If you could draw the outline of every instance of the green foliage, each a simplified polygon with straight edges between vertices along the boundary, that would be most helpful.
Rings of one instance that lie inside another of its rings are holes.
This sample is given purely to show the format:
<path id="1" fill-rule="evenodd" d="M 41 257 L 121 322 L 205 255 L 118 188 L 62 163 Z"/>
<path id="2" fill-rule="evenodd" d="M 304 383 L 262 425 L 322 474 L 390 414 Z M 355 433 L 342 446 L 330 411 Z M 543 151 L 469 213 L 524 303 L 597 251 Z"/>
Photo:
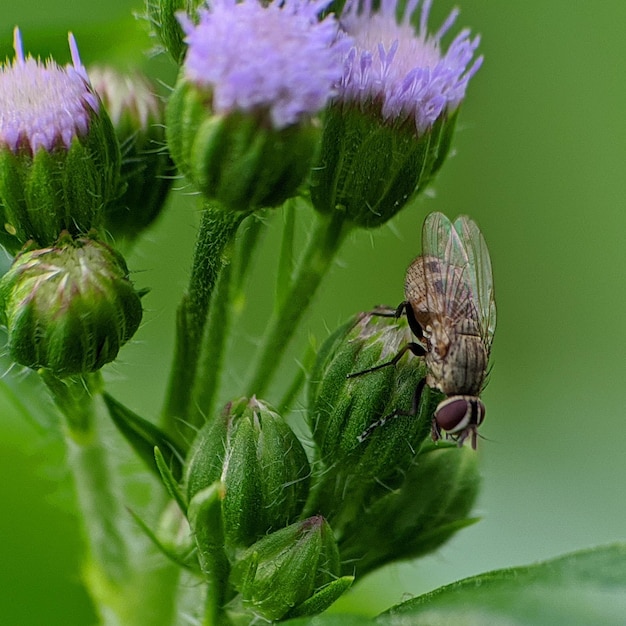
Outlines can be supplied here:
<path id="1" fill-rule="evenodd" d="M 483 626 L 487 624 L 506 624 L 512 626 L 588 626 L 593 623 L 608 626 L 619 626 L 623 624 L 626 607 L 626 545 L 620 544 L 574 553 L 536 565 L 500 570 L 466 579 L 439 589 L 394 607 L 376 618 L 369 619 L 350 615 L 327 615 L 287 621 L 288 626 L 342 626 L 374 624 L 381 626 L 436 626 L 442 624 L 453 624 L 461 626 Z"/>

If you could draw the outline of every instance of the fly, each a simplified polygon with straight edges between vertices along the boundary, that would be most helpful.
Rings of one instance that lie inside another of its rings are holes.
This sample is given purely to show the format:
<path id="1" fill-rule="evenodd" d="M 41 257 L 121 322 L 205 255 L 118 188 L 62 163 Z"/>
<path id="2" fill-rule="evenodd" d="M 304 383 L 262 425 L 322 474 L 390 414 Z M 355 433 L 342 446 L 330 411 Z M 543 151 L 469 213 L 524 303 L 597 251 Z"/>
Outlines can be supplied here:
<path id="1" fill-rule="evenodd" d="M 405 301 L 398 307 L 405 310 L 411 329 L 424 347 L 424 357 L 428 370 L 426 384 L 448 396 L 438 406 L 434 414 L 432 429 L 433 440 L 440 439 L 442 430 L 461 444 L 470 436 L 472 448 L 476 448 L 476 430 L 485 417 L 485 407 L 479 396 L 484 388 L 489 359 L 496 323 L 496 317 L 491 262 L 484 238 L 475 222 L 466 216 L 460 216 L 452 223 L 444 214 L 436 212 L 427 216 L 422 231 L 422 254 L 414 260 L 407 270 L 405 285 Z"/>

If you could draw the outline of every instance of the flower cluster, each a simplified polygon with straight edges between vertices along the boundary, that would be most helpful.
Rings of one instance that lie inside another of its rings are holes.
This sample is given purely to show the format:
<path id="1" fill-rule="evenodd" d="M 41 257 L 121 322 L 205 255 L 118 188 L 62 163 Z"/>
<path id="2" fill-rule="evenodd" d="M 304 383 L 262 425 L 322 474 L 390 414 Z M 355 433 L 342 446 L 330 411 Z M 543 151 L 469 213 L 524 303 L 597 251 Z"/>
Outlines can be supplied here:
<path id="1" fill-rule="evenodd" d="M 384 224 L 430 183 L 449 152 L 460 103 L 483 58 L 476 55 L 479 39 L 463 29 L 445 50 L 442 42 L 458 16 L 454 10 L 433 35 L 427 29 L 432 0 L 210 0 L 145 0 L 155 28 L 179 66 L 176 84 L 165 100 L 156 95 L 155 85 L 135 74 L 123 75 L 108 66 L 85 70 L 70 34 L 71 65 L 64 67 L 25 56 L 19 31 L 15 31 L 15 59 L 0 66 L 0 242 L 15 258 L 0 282 L 0 322 L 7 328 L 7 352 L 15 362 L 39 372 L 64 416 L 72 445 L 96 445 L 94 405 L 101 400 L 127 443 L 163 482 L 177 509 L 167 508 L 157 531 L 141 523 L 150 541 L 202 583 L 207 596 L 190 610 L 199 623 L 258 623 L 321 613 L 351 586 L 354 579 L 388 563 L 431 552 L 469 522 L 478 482 L 474 451 L 432 438 L 435 409 L 443 396 L 433 382 L 428 357 L 435 353 L 430 328 L 418 329 L 408 306 L 360 314 L 335 332 L 308 361 L 307 373 L 286 386 L 277 410 L 264 399 L 289 342 L 333 258 L 352 227 L 373 228 Z M 135 289 L 119 247 L 136 241 L 161 213 L 174 176 L 183 175 L 204 203 L 188 288 L 177 311 L 175 355 L 160 426 L 144 419 L 105 392 L 103 378 L 92 375 L 114 359 L 141 325 L 143 292 Z M 253 360 L 246 388 L 224 391 L 220 385 L 235 288 L 242 291 L 263 220 L 247 219 L 254 212 L 287 204 L 316 210 L 315 227 L 299 259 L 295 259 L 297 210 L 288 212 L 277 274 L 277 304 Z M 111 556 L 139 553 L 115 513 L 117 480 L 108 481 L 105 449 L 72 458 L 83 463 L 77 475 L 87 493 L 86 515 L 97 518 L 90 540 L 97 599 L 120 624 L 141 602 L 116 597 L 129 592 L 116 575 L 133 571 L 134 563 L 111 564 Z M 301 438 L 290 410 L 296 396 L 305 407 Z M 215 406 L 218 395 L 230 400 L 221 411 Z M 237 229 L 245 220 L 248 235 L 237 239 Z M 135 579 L 150 580 L 148 566 Z"/>

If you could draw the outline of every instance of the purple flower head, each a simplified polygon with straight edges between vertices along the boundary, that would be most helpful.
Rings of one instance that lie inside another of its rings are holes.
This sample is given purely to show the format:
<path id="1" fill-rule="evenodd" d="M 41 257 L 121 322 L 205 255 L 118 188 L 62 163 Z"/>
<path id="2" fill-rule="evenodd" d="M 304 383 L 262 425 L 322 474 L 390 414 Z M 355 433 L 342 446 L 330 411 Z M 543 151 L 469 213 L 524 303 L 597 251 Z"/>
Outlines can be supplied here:
<path id="1" fill-rule="evenodd" d="M 341 25 L 355 43 L 346 57 L 343 77 L 340 86 L 339 98 L 341 102 L 378 105 L 384 119 L 396 122 L 413 118 L 418 133 L 427 130 L 443 112 L 454 110 L 464 98 L 467 85 L 482 63 L 483 57 L 473 58 L 479 43 L 479 37 L 470 38 L 470 30 L 464 29 L 454 39 L 445 53 L 440 48 L 441 39 L 453 25 L 459 10 L 453 11 L 434 35 L 429 34 L 426 29 L 432 0 L 423 0 L 417 33 L 410 21 L 417 9 L 421 0 L 408 0 L 403 16 L 398 21 L 396 17 L 398 0 L 380 0 L 380 7 L 375 11 L 372 0 L 348 0 L 341 18 Z"/>
<path id="2" fill-rule="evenodd" d="M 186 78 L 200 87 L 212 91 L 212 110 L 220 115 L 234 110 L 249 112 L 266 110 L 274 128 L 280 129 L 298 122 L 302 118 L 316 113 L 324 107 L 341 78 L 343 57 L 349 46 L 348 38 L 338 34 L 338 25 L 332 14 L 319 21 L 319 16 L 330 0 L 281 0 L 264 5 L 258 0 L 213 0 L 209 8 L 199 11 L 199 22 L 196 26 L 185 15 L 179 17 L 185 33 L 188 47 L 184 68 Z"/>
<path id="3" fill-rule="evenodd" d="M 50 151 L 61 145 L 69 149 L 73 138 L 78 135 L 84 135 L 88 130 L 91 113 L 99 111 L 99 100 L 90 86 L 86 71 L 81 62 L 74 37 L 69 33 L 69 42 L 72 64 L 62 68 L 50 58 L 44 64 L 30 56 L 24 56 L 20 31 L 16 28 L 14 32 L 15 60 L 0 66 L 0 145 L 6 145 L 16 154 L 20 148 L 26 148 L 34 154 L 41 148 Z"/>

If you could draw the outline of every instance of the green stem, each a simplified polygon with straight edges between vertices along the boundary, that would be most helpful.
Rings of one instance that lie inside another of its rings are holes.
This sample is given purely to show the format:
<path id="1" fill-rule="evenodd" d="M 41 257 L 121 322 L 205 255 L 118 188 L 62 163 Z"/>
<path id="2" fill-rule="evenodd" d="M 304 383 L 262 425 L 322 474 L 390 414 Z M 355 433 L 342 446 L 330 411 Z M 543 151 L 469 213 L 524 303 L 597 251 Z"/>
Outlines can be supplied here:
<path id="1" fill-rule="evenodd" d="M 217 392 L 219 388 L 223 366 L 223 356 L 231 324 L 232 311 L 231 306 L 231 286 L 232 268 L 230 264 L 225 266 L 219 278 L 215 292 L 212 300 L 209 320 L 203 337 L 197 376 L 194 389 L 192 410 L 198 411 L 200 417 L 210 419 L 213 414 L 213 408 Z"/>
<path id="2" fill-rule="evenodd" d="M 246 224 L 237 246 L 235 262 L 235 270 L 236 276 L 234 282 L 235 302 L 241 301 L 241 306 L 237 306 L 238 311 L 244 308 L 245 298 L 244 290 L 246 277 L 250 268 L 263 231 L 270 214 L 261 210 L 253 214 L 246 220 Z"/>
<path id="3" fill-rule="evenodd" d="M 316 348 L 312 340 L 307 347 L 301 362 L 298 363 L 298 368 L 293 378 L 291 383 L 287 389 L 278 405 L 280 414 L 284 416 L 289 414 L 293 404 L 301 391 L 306 381 L 307 373 L 311 371 L 316 358 Z"/>
<path id="4" fill-rule="evenodd" d="M 335 212 L 331 217 L 321 216 L 315 230 L 312 234 L 295 277 L 278 310 L 272 317 L 261 343 L 259 354 L 253 374 L 247 387 L 247 396 L 255 394 L 262 396 L 271 382 L 284 353 L 301 317 L 308 308 L 322 279 L 329 269 L 338 250 L 350 229 L 349 223 L 345 221 L 341 213 Z"/>
<path id="5" fill-rule="evenodd" d="M 224 264 L 225 253 L 234 237 L 238 227 L 245 215 L 222 210 L 218 205 L 207 206 L 203 213 L 196 244 L 189 286 L 182 299 L 177 312 L 176 346 L 164 412 L 165 429 L 180 443 L 193 433 L 193 428 L 200 424 L 198 413 L 189 409 L 200 356 L 200 348 L 208 314 L 211 296 Z M 185 430 L 184 425 L 191 427 Z"/>
<path id="6" fill-rule="evenodd" d="M 115 588 L 121 587 L 129 575 L 128 551 L 119 523 L 124 517 L 119 501 L 119 491 L 113 477 L 106 449 L 98 432 L 95 394 L 100 384 L 99 375 L 59 379 L 44 369 L 40 374 L 65 418 L 68 462 L 72 472 L 88 545 L 88 561 L 87 570 L 91 591 L 101 608 L 117 612 L 116 608 L 111 606 L 114 602 Z"/>
<path id="7" fill-rule="evenodd" d="M 280 250 L 277 277 L 276 301 L 279 308 L 283 305 L 284 301 L 290 290 L 294 267 L 293 258 L 293 252 L 295 232 L 295 200 L 291 199 L 284 204 L 284 224 Z"/>

